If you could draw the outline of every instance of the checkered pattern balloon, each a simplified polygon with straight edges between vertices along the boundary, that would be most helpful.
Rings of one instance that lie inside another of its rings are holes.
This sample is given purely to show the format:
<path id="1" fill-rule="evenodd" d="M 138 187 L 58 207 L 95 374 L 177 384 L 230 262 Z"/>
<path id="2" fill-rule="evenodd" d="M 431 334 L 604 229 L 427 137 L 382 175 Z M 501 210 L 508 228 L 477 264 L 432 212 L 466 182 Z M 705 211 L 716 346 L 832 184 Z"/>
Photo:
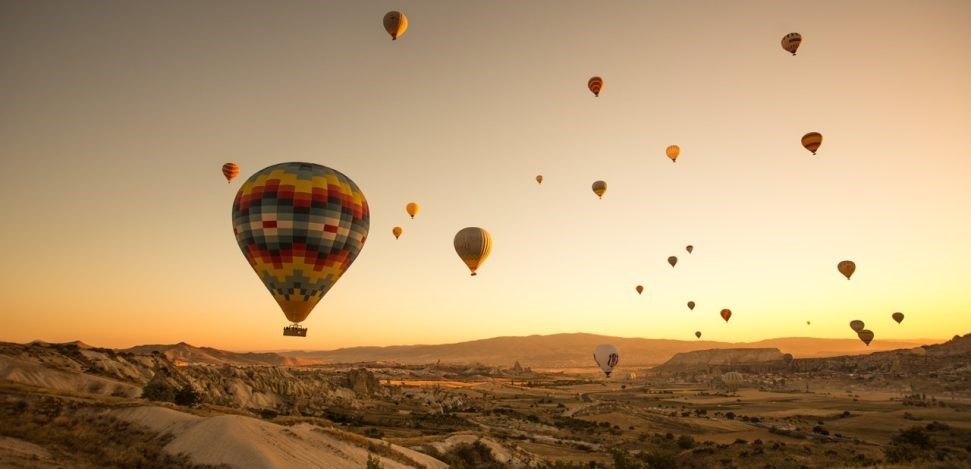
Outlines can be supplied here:
<path id="1" fill-rule="evenodd" d="M 305 320 L 313 308 L 338 280 L 358 256 L 366 240 L 369 228 L 369 208 L 364 195 L 353 181 L 338 171 L 312 163 L 293 162 L 273 165 L 256 173 L 243 183 L 236 196 L 232 210 L 233 230 L 242 253 L 278 303 L 288 319 L 296 324 Z"/>

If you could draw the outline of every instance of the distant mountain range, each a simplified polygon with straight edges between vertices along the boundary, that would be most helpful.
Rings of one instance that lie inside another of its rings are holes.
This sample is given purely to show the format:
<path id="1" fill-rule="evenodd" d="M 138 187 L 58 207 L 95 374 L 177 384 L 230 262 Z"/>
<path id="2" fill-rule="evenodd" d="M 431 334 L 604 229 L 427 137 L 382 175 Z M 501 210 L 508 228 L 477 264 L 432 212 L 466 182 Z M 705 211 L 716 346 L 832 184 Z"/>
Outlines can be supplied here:
<path id="1" fill-rule="evenodd" d="M 280 352 L 281 355 L 311 361 L 323 361 L 331 363 L 378 362 L 395 362 L 404 364 L 441 363 L 479 363 L 496 366 L 511 366 L 517 359 L 524 366 L 536 368 L 567 368 L 592 366 L 592 349 L 599 343 L 613 343 L 621 350 L 621 362 L 628 366 L 651 366 L 663 363 L 677 353 L 720 348 L 775 348 L 799 358 L 805 358 L 863 354 L 879 351 L 914 348 L 926 344 L 943 342 L 938 340 L 875 341 L 868 347 L 857 339 L 835 339 L 798 337 L 734 343 L 701 340 L 693 341 L 615 337 L 581 333 L 537 335 L 521 337 L 499 337 L 451 344 L 345 348 L 329 351 Z"/>
<path id="2" fill-rule="evenodd" d="M 207 347 L 196 347 L 183 342 L 170 345 L 142 345 L 117 351 L 132 353 L 138 355 L 147 355 L 155 353 L 162 354 L 175 364 L 189 364 L 232 365 L 243 366 L 252 365 L 275 366 L 291 366 L 310 365 L 323 362 L 312 358 L 300 358 L 265 352 L 260 353 L 254 352 L 242 353 L 225 351 Z"/>

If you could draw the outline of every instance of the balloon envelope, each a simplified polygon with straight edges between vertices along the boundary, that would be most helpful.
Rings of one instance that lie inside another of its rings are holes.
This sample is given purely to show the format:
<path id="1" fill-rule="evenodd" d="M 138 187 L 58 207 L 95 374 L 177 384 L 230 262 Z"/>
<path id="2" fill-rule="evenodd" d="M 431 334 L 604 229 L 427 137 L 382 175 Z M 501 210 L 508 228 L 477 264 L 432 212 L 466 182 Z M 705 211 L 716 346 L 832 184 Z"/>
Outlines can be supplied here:
<path id="1" fill-rule="evenodd" d="M 787 353 L 783 355 L 783 360 L 787 363 L 785 364 L 790 364 L 793 360 L 793 355 L 789 353 Z"/>
<path id="2" fill-rule="evenodd" d="M 794 32 L 784 35 L 781 41 L 781 45 L 783 49 L 789 52 L 794 56 L 796 55 L 796 52 L 801 43 L 802 38 L 800 34 Z"/>
<path id="3" fill-rule="evenodd" d="M 594 354 L 594 359 L 597 364 L 603 371 L 609 377 L 614 368 L 618 365 L 620 356 L 618 348 L 611 344 L 602 344 L 595 347 Z"/>
<path id="4" fill-rule="evenodd" d="M 865 325 L 863 321 L 859 320 L 852 320 L 849 324 L 850 326 L 853 331 L 858 333 L 864 329 Z"/>
<path id="5" fill-rule="evenodd" d="M 670 256 L 667 260 L 669 264 L 674 268 L 678 260 L 676 256 Z"/>
<path id="6" fill-rule="evenodd" d="M 666 148 L 665 152 L 667 157 L 673 161 L 671 162 L 675 162 L 679 156 L 680 152 L 680 147 L 677 145 L 671 145 Z"/>
<path id="7" fill-rule="evenodd" d="M 420 205 L 414 202 L 411 202 L 406 205 L 406 213 L 413 219 L 419 213 L 420 209 Z"/>
<path id="8" fill-rule="evenodd" d="M 227 181 L 227 182 L 231 182 L 234 178 L 238 176 L 240 169 L 238 165 L 234 163 L 230 162 L 226 163 L 222 166 L 222 172 Z"/>
<path id="9" fill-rule="evenodd" d="M 477 270 L 488 257 L 491 252 L 492 246 L 492 240 L 490 234 L 484 229 L 477 227 L 467 227 L 460 230 L 455 236 L 453 242 L 456 252 L 462 260 L 469 268 L 472 276 L 477 276 Z"/>
<path id="10" fill-rule="evenodd" d="M 693 301 L 689 301 L 687 304 L 688 308 L 691 310 L 693 310 L 695 307 L 695 302 Z"/>
<path id="11" fill-rule="evenodd" d="M 700 331 L 696 331 L 695 334 L 696 338 L 697 338 L 701 339 L 699 338 L 703 335 L 702 334 Z"/>
<path id="12" fill-rule="evenodd" d="M 588 80 L 588 89 L 598 98 L 599 94 L 603 87 L 604 82 L 602 78 L 598 76 L 594 76 Z"/>
<path id="13" fill-rule="evenodd" d="M 406 16 L 402 13 L 398 11 L 390 11 L 383 17 L 383 25 L 385 29 L 391 36 L 394 41 L 399 37 L 404 34 L 408 26 L 408 21 Z"/>
<path id="14" fill-rule="evenodd" d="M 686 250 L 690 255 L 693 251 L 693 245 L 690 245 L 686 246 Z"/>
<path id="15" fill-rule="evenodd" d="M 892 314 L 892 319 L 898 323 L 899 324 L 903 321 L 904 317 L 904 314 L 900 312 L 896 312 Z"/>
<path id="16" fill-rule="evenodd" d="M 868 346 L 874 338 L 874 333 L 868 329 L 864 329 L 858 332 L 858 337 Z"/>
<path id="17" fill-rule="evenodd" d="M 392 232 L 395 238 L 398 239 L 403 232 L 402 228 L 398 226 L 394 226 L 396 227 L 393 227 Z"/>
<path id="18" fill-rule="evenodd" d="M 535 178 L 538 184 L 542 184 L 543 180 L 544 179 L 542 175 L 537 175 L 536 178 Z"/>
<path id="19" fill-rule="evenodd" d="M 599 197 L 597 198 L 602 198 L 602 197 L 606 190 L 607 186 L 605 182 L 601 180 L 597 180 L 592 185 L 592 189 L 594 193 Z"/>
<path id="20" fill-rule="evenodd" d="M 237 193 L 232 208 L 233 231 L 242 253 L 279 305 L 288 319 L 295 324 L 305 320 L 313 308 L 342 276 L 359 254 L 367 238 L 369 227 L 369 209 L 364 194 L 352 180 L 334 169 L 311 163 L 292 162 L 273 165 L 257 172 L 244 182 Z"/>
<path id="21" fill-rule="evenodd" d="M 720 315 L 727 323 L 728 321 L 732 315 L 732 314 L 731 310 L 727 309 L 722 309 L 720 313 Z"/>
<path id="22" fill-rule="evenodd" d="M 845 260 L 838 263 L 837 267 L 839 272 L 841 273 L 849 280 L 856 270 L 856 266 L 854 262 L 849 260 Z"/>
<path id="23" fill-rule="evenodd" d="M 638 284 L 635 288 L 638 294 L 642 294 L 643 290 L 643 286 L 639 285 Z"/>
<path id="24" fill-rule="evenodd" d="M 801 140 L 802 145 L 809 151 L 814 155 L 815 155 L 822 142 L 822 135 L 817 132 L 811 132 L 804 135 Z"/>

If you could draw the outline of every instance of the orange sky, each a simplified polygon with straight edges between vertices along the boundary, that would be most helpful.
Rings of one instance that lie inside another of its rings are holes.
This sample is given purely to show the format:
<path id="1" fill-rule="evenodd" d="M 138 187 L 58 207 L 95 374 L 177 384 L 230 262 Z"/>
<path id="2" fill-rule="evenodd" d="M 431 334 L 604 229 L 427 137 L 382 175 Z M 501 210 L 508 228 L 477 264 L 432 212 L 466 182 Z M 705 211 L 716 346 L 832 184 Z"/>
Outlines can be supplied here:
<path id="1" fill-rule="evenodd" d="M 964 1 L 522 2 L 54 2 L 0 2 L 0 212 L 4 219 L 0 233 L 0 340 L 81 340 L 104 347 L 176 341 L 234 349 L 331 348 L 343 346 L 450 342 L 484 337 L 581 331 L 613 335 L 691 339 L 696 329 L 712 340 L 748 340 L 784 336 L 852 337 L 847 321 L 859 317 L 881 338 L 944 338 L 971 331 L 971 165 L 968 138 L 971 133 L 971 3 Z M 307 339 L 281 337 L 286 320 L 238 250 L 230 223 L 231 202 L 241 181 L 265 165 L 296 160 L 316 162 L 343 171 L 365 191 L 372 213 L 370 237 L 357 261 L 309 317 Z M 473 279 L 452 248 L 452 236 L 464 226 L 483 226 L 494 236 L 493 253 Z M 390 9 L 402 9 L 411 21 L 407 34 L 393 43 L 381 27 L 381 17 Z M 808 131 L 821 131 L 825 140 L 815 158 L 801 147 L 798 139 Z M 796 58 L 781 50 L 779 40 L 793 30 L 805 38 Z M 241 164 L 241 178 L 227 186 L 219 171 L 226 160 Z M 851 282 L 839 275 L 834 265 L 847 257 L 859 265 Z M 606 79 L 599 99 L 585 89 L 592 75 Z M 599 178 L 609 183 L 605 198 L 597 201 L 589 185 Z M 419 218 L 408 220 L 403 204 L 413 200 L 423 204 Z M 667 145 L 680 144 L 682 155 L 674 165 L 663 154 Z M 717 315 L 725 306 L 735 312 L 727 325 Z M 889 320 L 893 310 L 908 315 L 901 326 Z M 396 224 L 406 231 L 397 242 L 389 231 Z M 665 261 L 670 254 L 681 260 L 674 270 Z"/>

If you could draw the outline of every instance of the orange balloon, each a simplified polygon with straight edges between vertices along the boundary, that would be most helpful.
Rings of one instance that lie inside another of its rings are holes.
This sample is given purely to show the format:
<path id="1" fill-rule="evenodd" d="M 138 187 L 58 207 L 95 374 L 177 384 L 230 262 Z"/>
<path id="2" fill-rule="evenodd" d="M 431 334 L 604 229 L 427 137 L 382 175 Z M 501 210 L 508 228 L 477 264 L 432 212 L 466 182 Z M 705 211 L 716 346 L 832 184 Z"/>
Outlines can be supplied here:
<path id="1" fill-rule="evenodd" d="M 720 313 L 721 316 L 727 323 L 732 315 L 732 314 L 731 310 L 727 309 L 722 309 Z"/>

